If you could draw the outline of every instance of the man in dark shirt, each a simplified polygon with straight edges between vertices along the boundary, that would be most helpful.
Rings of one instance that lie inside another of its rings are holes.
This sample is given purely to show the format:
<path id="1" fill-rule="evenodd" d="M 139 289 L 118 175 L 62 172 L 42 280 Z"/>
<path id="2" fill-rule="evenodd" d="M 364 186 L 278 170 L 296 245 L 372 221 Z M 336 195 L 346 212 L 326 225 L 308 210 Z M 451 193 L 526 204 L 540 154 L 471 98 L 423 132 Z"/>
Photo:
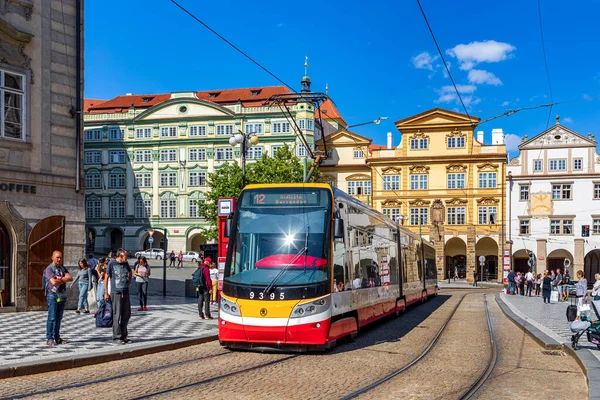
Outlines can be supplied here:
<path id="1" fill-rule="evenodd" d="M 509 293 L 512 295 L 514 295 L 515 287 L 515 275 L 513 271 L 511 270 L 508 275 L 507 277 L 508 281 Z"/>
<path id="2" fill-rule="evenodd" d="M 47 346 L 53 346 L 67 343 L 60 336 L 60 328 L 66 302 L 66 282 L 70 282 L 74 279 L 63 266 L 62 255 L 61 251 L 54 251 L 51 258 L 53 262 L 47 266 L 44 272 L 44 276 L 46 284 L 45 290 L 47 294 L 48 314 L 46 332 Z"/>
<path id="3" fill-rule="evenodd" d="M 117 257 L 109 262 L 105 275 L 105 292 L 104 297 L 105 301 L 111 300 L 113 309 L 113 341 L 119 340 L 121 344 L 126 344 L 132 342 L 128 337 L 127 325 L 131 314 L 131 309 L 129 293 L 129 289 L 132 279 L 132 271 L 127 260 L 127 252 L 121 248 L 117 252 Z M 109 296 L 109 281 L 111 289 Z"/>
<path id="4" fill-rule="evenodd" d="M 193 280 L 197 282 L 200 286 L 196 287 L 198 298 L 198 310 L 200 319 L 213 319 L 210 313 L 210 294 L 212 291 L 212 281 L 210 277 L 209 267 L 212 261 L 210 257 L 206 257 L 203 262 L 198 264 L 198 268 L 193 275 L 194 276 Z M 202 281 L 205 285 L 201 286 Z"/>

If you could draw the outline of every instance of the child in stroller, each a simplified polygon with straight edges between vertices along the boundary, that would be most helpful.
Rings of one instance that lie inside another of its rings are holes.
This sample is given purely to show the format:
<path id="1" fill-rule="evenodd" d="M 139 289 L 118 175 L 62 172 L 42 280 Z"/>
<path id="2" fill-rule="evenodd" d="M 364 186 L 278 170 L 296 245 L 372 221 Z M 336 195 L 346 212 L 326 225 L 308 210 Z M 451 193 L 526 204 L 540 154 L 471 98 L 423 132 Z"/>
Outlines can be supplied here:
<path id="1" fill-rule="evenodd" d="M 597 320 L 593 320 L 585 313 L 581 311 L 579 318 L 571 323 L 570 329 L 574 333 L 571 338 L 571 342 L 573 350 L 577 350 L 578 341 L 585 331 L 587 335 L 588 342 L 596 345 L 600 350 L 600 300 L 591 301 L 592 308 L 596 316 Z"/>

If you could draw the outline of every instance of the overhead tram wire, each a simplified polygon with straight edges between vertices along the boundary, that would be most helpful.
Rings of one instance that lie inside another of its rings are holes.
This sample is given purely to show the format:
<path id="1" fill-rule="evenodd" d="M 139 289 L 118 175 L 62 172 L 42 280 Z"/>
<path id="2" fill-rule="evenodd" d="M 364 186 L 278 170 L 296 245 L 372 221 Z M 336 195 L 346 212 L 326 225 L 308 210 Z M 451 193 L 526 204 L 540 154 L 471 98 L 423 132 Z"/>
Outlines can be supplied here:
<path id="1" fill-rule="evenodd" d="M 548 84 L 550 95 L 551 104 L 548 115 L 546 129 L 548 129 L 550 119 L 552 111 L 553 95 L 552 87 L 550 77 L 547 59 L 545 45 L 543 30 L 541 10 L 541 4 L 540 0 L 538 0 L 538 10 L 539 24 L 541 40 L 542 49 L 545 68 Z"/>

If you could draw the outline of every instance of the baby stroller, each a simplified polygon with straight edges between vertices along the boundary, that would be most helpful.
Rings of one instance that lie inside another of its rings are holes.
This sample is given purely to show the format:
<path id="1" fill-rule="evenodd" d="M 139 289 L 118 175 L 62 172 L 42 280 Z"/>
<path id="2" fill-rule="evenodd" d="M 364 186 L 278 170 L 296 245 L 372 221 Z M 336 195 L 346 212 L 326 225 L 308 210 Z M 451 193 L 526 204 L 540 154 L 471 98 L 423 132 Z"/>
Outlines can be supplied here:
<path id="1" fill-rule="evenodd" d="M 585 313 L 583 311 L 580 315 L 580 319 L 573 321 L 570 327 L 571 331 L 574 333 L 571 338 L 572 349 L 577 350 L 578 341 L 585 331 L 587 335 L 588 342 L 596 345 L 600 350 L 600 316 L 599 312 L 600 308 L 600 301 L 592 301 L 591 304 L 597 319 L 595 322 Z"/>

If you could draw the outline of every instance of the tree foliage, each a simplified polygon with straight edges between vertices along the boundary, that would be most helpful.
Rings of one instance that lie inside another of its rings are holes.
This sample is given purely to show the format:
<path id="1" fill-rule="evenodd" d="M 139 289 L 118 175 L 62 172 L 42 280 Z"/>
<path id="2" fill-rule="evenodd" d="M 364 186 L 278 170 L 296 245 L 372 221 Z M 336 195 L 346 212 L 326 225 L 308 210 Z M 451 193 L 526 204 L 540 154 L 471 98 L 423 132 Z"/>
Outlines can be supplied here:
<path id="1" fill-rule="evenodd" d="M 235 161 L 225 164 L 214 172 L 208 174 L 207 184 L 210 189 L 205 196 L 205 201 L 198 204 L 198 214 L 208 222 L 210 226 L 202 232 L 207 239 L 217 239 L 218 203 L 218 198 L 238 198 L 242 189 L 242 169 Z M 299 183 L 304 181 L 304 171 L 303 160 L 296 156 L 287 145 L 278 150 L 274 156 L 270 157 L 265 153 L 260 160 L 253 162 L 248 162 L 246 166 L 246 184 L 272 183 Z M 317 169 L 312 178 L 313 182 L 322 176 Z M 310 163 L 306 164 L 306 170 L 310 169 Z"/>

